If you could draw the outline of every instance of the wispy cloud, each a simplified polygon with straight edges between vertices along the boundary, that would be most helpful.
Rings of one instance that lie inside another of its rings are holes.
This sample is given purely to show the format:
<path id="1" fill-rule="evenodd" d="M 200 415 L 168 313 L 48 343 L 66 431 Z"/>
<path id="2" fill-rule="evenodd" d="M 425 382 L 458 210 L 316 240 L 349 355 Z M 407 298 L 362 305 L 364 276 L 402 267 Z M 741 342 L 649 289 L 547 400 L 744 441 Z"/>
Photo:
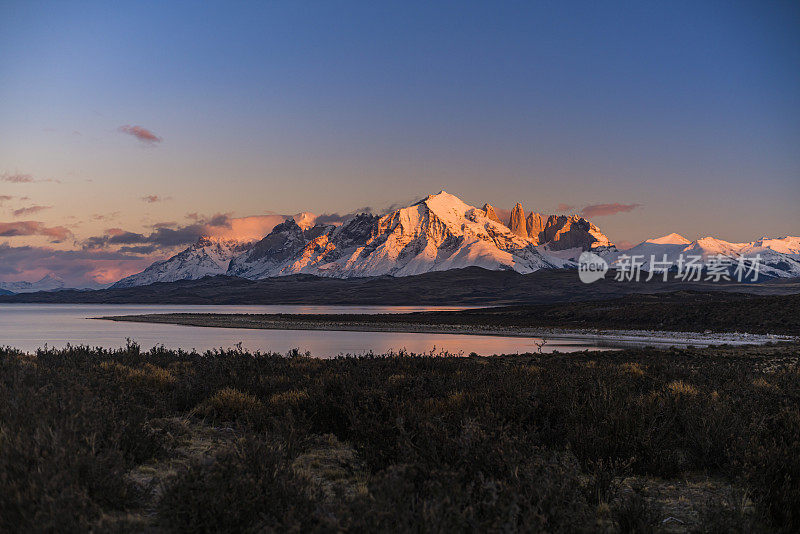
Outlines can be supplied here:
<path id="1" fill-rule="evenodd" d="M 16 174 L 4 173 L 0 176 L 0 180 L 11 183 L 32 183 L 34 180 L 32 175 L 28 174 Z"/>
<path id="2" fill-rule="evenodd" d="M 581 212 L 585 217 L 590 217 L 614 215 L 620 213 L 629 212 L 642 205 L 637 203 L 630 204 L 611 203 L 607 204 L 599 204 L 589 205 L 583 208 Z"/>
<path id="3" fill-rule="evenodd" d="M 116 211 L 109 214 L 93 214 L 92 216 L 92 220 L 99 221 L 103 221 L 110 220 L 116 218 L 120 215 L 120 211 Z"/>
<path id="4" fill-rule="evenodd" d="M 60 183 L 60 180 L 48 178 L 49 179 L 36 179 L 32 174 L 14 173 L 9 173 L 5 172 L 0 174 L 0 181 L 10 183 L 42 183 L 47 182 Z"/>
<path id="5" fill-rule="evenodd" d="M 137 125 L 124 125 L 117 128 L 121 132 L 132 136 L 144 143 L 150 145 L 154 145 L 160 143 L 163 139 L 150 130 Z"/>
<path id="6" fill-rule="evenodd" d="M 3 205 L 4 202 L 8 201 L 13 199 L 13 197 L 9 195 L 0 195 L 0 205 Z"/>
<path id="7" fill-rule="evenodd" d="M 567 204 L 565 203 L 559 203 L 557 207 L 557 211 L 562 212 L 568 212 L 572 211 L 576 209 L 576 206 Z"/>
<path id="8" fill-rule="evenodd" d="M 51 208 L 53 206 L 32 205 L 34 206 L 24 207 L 17 209 L 12 212 L 15 217 L 34 214 Z"/>
<path id="9" fill-rule="evenodd" d="M 64 226 L 48 227 L 44 223 L 37 221 L 18 221 L 4 223 L 0 221 L 0 237 L 34 236 L 36 235 L 48 237 L 51 242 L 57 243 L 62 242 L 72 235 L 71 231 Z"/>
<path id="10" fill-rule="evenodd" d="M 139 198 L 144 202 L 149 203 L 154 203 L 161 202 L 169 200 L 173 197 L 162 197 L 158 195 L 146 195 L 142 197 Z"/>

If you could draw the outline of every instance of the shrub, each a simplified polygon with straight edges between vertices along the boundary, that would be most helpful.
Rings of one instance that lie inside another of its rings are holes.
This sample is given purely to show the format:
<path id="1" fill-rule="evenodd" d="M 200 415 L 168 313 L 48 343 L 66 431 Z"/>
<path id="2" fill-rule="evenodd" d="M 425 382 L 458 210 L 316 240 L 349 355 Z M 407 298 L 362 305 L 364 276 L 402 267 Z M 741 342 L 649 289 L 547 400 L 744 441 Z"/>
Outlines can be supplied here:
<path id="1" fill-rule="evenodd" d="M 251 418 L 258 415 L 263 411 L 264 405 L 257 397 L 240 391 L 234 388 L 228 387 L 218 391 L 197 407 L 196 412 L 201 415 L 212 418 L 217 421 L 235 421 L 241 419 Z"/>
<path id="2" fill-rule="evenodd" d="M 183 472 L 166 488 L 158 508 L 158 519 L 162 525 L 176 532 L 223 532 L 302 531 L 325 520 L 316 516 L 316 508 L 308 496 L 309 491 L 300 479 L 296 478 L 287 462 L 285 451 L 280 445 L 267 443 L 257 439 L 247 439 L 233 450 L 221 455 L 210 465 L 196 463 Z"/>

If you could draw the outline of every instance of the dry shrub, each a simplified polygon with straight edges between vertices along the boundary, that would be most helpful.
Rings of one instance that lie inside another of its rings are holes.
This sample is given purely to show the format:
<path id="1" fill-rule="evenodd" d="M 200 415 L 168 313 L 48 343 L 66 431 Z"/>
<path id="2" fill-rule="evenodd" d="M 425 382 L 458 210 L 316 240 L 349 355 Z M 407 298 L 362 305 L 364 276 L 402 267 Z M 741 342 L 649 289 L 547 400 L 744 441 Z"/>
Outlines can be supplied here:
<path id="1" fill-rule="evenodd" d="M 270 405 L 281 408 L 290 407 L 297 407 L 309 399 L 309 395 L 305 389 L 292 389 L 279 393 L 273 394 L 269 400 Z"/>
<path id="2" fill-rule="evenodd" d="M 621 370 L 624 373 L 635 376 L 644 376 L 645 372 L 639 363 L 626 362 L 619 366 Z"/>
<path id="3" fill-rule="evenodd" d="M 164 388 L 173 385 L 176 381 L 176 379 L 169 370 L 146 362 L 142 367 L 132 367 L 121 364 L 117 362 L 109 362 L 107 361 L 100 364 L 100 368 L 113 372 L 118 376 L 137 385 L 152 386 Z"/>
<path id="4" fill-rule="evenodd" d="M 279 445 L 251 438 L 245 440 L 234 450 L 220 456 L 210 465 L 198 462 L 179 474 L 166 489 L 158 507 L 158 522 L 173 532 L 306 532 L 314 527 L 321 528 L 326 519 L 317 516 L 314 504 L 308 496 L 311 492 L 303 480 L 295 476 L 287 460 L 285 449 Z"/>
<path id="5" fill-rule="evenodd" d="M 233 388 L 228 387 L 218 391 L 213 395 L 207 399 L 195 409 L 198 414 L 218 420 L 227 421 L 233 421 L 243 418 L 251 417 L 258 414 L 263 411 L 264 407 L 263 403 L 256 397 Z"/>
<path id="6" fill-rule="evenodd" d="M 671 382 L 667 385 L 667 389 L 676 397 L 683 396 L 695 396 L 699 394 L 699 392 L 697 388 L 690 384 L 681 380 L 676 380 Z"/>

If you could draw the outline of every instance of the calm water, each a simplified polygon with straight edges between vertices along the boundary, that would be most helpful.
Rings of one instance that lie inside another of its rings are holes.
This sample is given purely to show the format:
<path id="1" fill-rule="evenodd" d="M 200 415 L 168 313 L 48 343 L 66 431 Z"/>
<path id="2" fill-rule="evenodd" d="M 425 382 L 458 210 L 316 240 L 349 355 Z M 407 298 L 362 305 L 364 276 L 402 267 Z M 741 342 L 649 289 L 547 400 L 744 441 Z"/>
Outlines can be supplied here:
<path id="1" fill-rule="evenodd" d="M 162 344 L 169 348 L 195 349 L 201 351 L 217 348 L 230 348 L 241 342 L 244 349 L 285 353 L 294 347 L 318 357 L 330 357 L 343 354 L 383 353 L 402 350 L 417 353 L 438 352 L 492 354 L 532 352 L 537 351 L 534 338 L 438 334 L 289 330 L 262 330 L 223 328 L 209 328 L 173 325 L 118 322 L 88 319 L 101 316 L 154 313 L 195 312 L 220 313 L 382 313 L 462 309 L 457 307 L 312 306 L 298 305 L 260 306 L 144 305 L 0 304 L 0 346 L 10 346 L 27 351 L 34 351 L 42 346 L 63 347 L 67 344 L 98 346 L 113 348 L 123 346 L 129 337 L 146 349 Z M 555 339 L 548 342 L 544 350 L 566 352 L 580 350 L 609 348 L 588 340 Z"/>

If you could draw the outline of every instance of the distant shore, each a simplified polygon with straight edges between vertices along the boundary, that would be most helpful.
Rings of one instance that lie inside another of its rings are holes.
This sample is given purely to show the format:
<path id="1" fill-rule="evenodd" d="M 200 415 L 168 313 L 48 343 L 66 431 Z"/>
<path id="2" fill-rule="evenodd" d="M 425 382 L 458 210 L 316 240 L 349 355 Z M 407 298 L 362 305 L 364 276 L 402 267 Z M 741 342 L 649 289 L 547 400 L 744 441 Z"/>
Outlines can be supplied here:
<path id="1" fill-rule="evenodd" d="M 800 295 L 757 296 L 725 293 L 672 292 L 652 295 L 629 295 L 615 299 L 578 302 L 481 308 L 452 311 L 429 311 L 410 313 L 355 314 L 244 314 L 176 313 L 101 317 L 106 320 L 174 324 L 203 327 L 259 329 L 464 334 L 508 337 L 594 339 L 606 341 L 696 344 L 743 343 L 763 343 L 777 339 L 797 340 L 800 335 Z"/>
<path id="2" fill-rule="evenodd" d="M 545 339 L 569 339 L 596 340 L 611 344 L 630 345 L 692 345 L 703 346 L 724 344 L 739 345 L 761 344 L 782 341 L 796 341 L 797 337 L 738 333 L 708 333 L 647 330 L 537 327 L 531 328 L 508 326 L 465 324 L 445 324 L 392 321 L 392 314 L 350 316 L 346 315 L 301 315 L 214 314 L 206 313 L 172 313 L 98 317 L 97 319 L 125 322 L 171 324 L 197 327 L 290 330 L 426 333 L 534 338 Z"/>

